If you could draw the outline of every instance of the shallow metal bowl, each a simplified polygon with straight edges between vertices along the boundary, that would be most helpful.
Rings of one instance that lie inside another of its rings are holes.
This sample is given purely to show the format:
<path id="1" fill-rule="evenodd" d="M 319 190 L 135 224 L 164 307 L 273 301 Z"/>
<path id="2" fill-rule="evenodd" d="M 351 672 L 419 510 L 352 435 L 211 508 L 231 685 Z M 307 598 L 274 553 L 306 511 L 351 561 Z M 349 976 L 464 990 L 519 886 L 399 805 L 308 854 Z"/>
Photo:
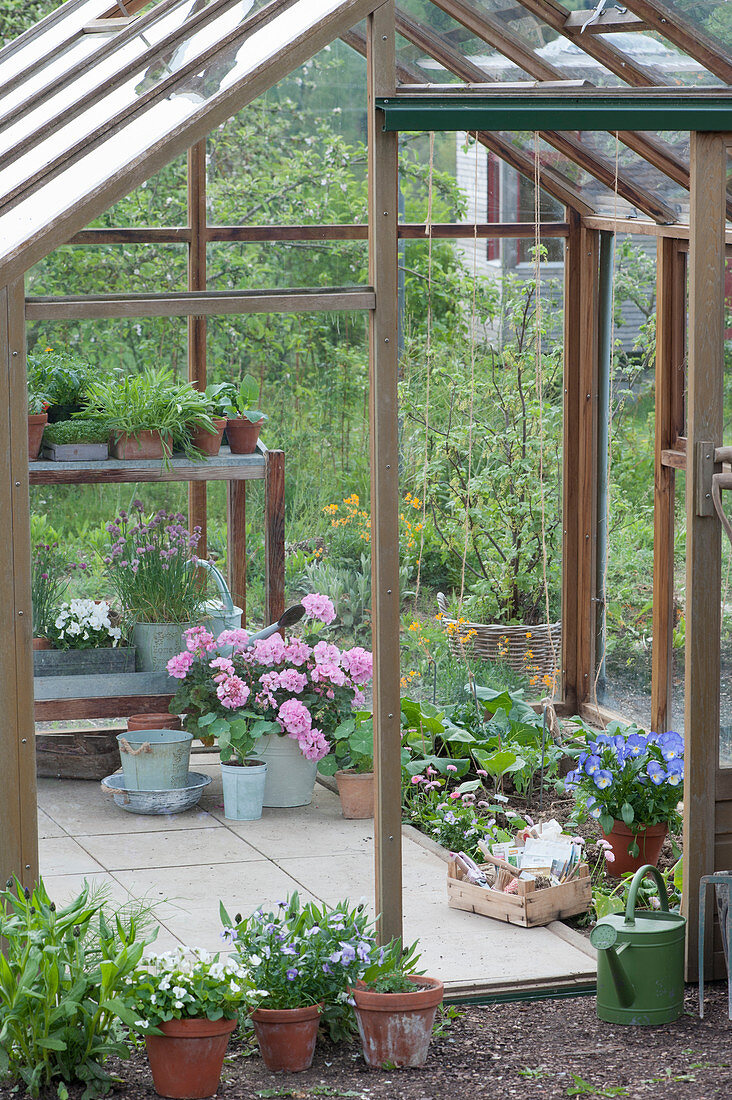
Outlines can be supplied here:
<path id="1" fill-rule="evenodd" d="M 189 771 L 187 785 L 181 788 L 169 790 L 126 790 L 124 774 L 115 774 L 107 777 L 101 781 L 102 793 L 113 797 L 115 804 L 127 811 L 133 813 L 148 815 L 173 814 L 185 811 L 196 805 L 200 799 L 204 789 L 211 781 L 211 776 Z"/>

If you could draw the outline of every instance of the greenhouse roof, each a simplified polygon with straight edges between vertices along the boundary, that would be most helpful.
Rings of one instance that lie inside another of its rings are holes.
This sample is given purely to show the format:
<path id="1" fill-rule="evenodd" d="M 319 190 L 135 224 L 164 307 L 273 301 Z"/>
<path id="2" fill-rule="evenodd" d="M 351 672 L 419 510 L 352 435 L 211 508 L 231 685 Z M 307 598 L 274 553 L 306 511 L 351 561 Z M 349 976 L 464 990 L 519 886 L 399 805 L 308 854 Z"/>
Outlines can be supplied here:
<path id="1" fill-rule="evenodd" d="M 0 52 L 0 284 L 12 280 L 169 162 L 339 36 L 363 54 L 366 36 L 351 28 L 379 4 L 375 0 L 136 0 L 70 0 Z M 654 133 L 631 131 L 632 110 L 623 123 L 608 114 L 609 135 L 582 118 L 546 121 L 538 144 L 543 187 L 557 199 L 583 212 L 607 209 L 607 195 L 615 190 L 629 204 L 659 222 L 676 222 L 686 214 L 689 186 L 688 143 L 681 131 L 701 127 L 696 96 L 720 93 L 719 127 L 729 128 L 723 94 L 732 83 L 731 20 L 724 20 L 712 0 L 628 0 L 623 8 L 578 0 L 575 12 L 554 0 L 403 0 L 397 8 L 397 79 L 403 86 L 438 79 L 443 86 L 491 96 L 486 81 L 510 82 L 516 97 L 527 101 L 514 119 L 467 111 L 462 129 L 490 126 L 478 134 L 481 142 L 526 175 L 533 175 L 533 153 L 525 139 L 537 85 L 584 81 L 577 99 L 631 87 L 637 95 L 673 85 L 679 109 L 642 120 Z M 433 116 L 412 107 L 397 120 L 395 105 L 389 126 L 433 127 Z"/>

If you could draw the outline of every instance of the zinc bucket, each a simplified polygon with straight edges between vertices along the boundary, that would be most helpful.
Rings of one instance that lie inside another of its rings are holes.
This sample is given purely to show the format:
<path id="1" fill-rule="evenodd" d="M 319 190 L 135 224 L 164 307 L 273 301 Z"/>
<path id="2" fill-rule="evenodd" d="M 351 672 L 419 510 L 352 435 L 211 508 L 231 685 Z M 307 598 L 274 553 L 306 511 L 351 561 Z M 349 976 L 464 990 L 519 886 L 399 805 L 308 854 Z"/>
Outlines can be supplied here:
<path id="1" fill-rule="evenodd" d="M 146 791 L 177 790 L 187 786 L 192 736 L 190 732 L 168 729 L 128 731 L 117 736 L 126 790 Z"/>
<path id="2" fill-rule="evenodd" d="M 261 761 L 249 761 L 243 765 L 221 764 L 225 818 L 232 820 L 256 820 L 262 817 L 263 800 L 267 770 L 267 764 Z"/>

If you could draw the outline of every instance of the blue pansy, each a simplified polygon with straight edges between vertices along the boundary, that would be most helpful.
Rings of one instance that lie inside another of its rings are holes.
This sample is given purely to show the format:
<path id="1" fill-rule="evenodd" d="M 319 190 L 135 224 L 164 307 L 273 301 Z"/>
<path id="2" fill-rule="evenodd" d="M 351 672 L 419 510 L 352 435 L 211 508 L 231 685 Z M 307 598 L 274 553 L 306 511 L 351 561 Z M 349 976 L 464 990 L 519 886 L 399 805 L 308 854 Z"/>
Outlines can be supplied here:
<path id="1" fill-rule="evenodd" d="M 653 783 L 656 785 L 662 784 L 666 779 L 668 774 L 661 764 L 656 761 L 650 761 L 647 766 L 648 775 Z"/>
<path id="2" fill-rule="evenodd" d="M 585 773 L 591 776 L 595 774 L 601 766 L 601 762 L 599 756 L 593 754 L 593 755 L 588 756 L 584 766 Z"/>
<path id="3" fill-rule="evenodd" d="M 634 758 L 639 756 L 646 751 L 648 744 L 648 738 L 640 734 L 631 734 L 627 740 L 626 749 L 627 755 Z"/>
<path id="4" fill-rule="evenodd" d="M 667 778 L 668 782 L 671 786 L 678 786 L 683 782 L 684 767 L 683 760 L 675 759 L 668 762 Z"/>
<path id="5" fill-rule="evenodd" d="M 593 776 L 595 784 L 599 789 L 604 789 L 610 786 L 614 780 L 612 774 L 609 770 L 600 769 Z"/>
<path id="6" fill-rule="evenodd" d="M 671 761 L 683 757 L 684 745 L 683 738 L 677 732 L 670 731 L 661 735 L 658 739 L 658 744 L 662 755 L 666 761 Z"/>

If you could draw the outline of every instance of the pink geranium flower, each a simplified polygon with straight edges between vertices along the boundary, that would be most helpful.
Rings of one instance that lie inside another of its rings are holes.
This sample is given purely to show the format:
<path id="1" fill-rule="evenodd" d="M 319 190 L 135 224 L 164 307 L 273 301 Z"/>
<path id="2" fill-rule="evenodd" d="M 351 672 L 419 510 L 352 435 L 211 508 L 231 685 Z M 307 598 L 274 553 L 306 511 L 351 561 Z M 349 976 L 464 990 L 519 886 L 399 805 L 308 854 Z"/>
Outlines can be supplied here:
<path id="1" fill-rule="evenodd" d="M 237 709 L 245 704 L 250 694 L 250 689 L 241 678 L 235 675 L 231 675 L 220 682 L 216 690 L 216 693 L 223 706 L 229 709 Z"/>
<path id="2" fill-rule="evenodd" d="M 336 617 L 334 605 L 327 596 L 317 593 L 305 595 L 301 601 L 308 617 L 319 620 L 328 626 Z"/>
<path id="3" fill-rule="evenodd" d="M 171 658 L 167 663 L 166 667 L 170 676 L 181 679 L 185 678 L 193 663 L 194 658 L 191 652 L 185 651 Z"/>
<path id="4" fill-rule="evenodd" d="M 320 641 L 315 646 L 313 650 L 313 656 L 317 664 L 339 664 L 341 659 L 341 654 L 338 647 L 325 641 Z"/>
<path id="5" fill-rule="evenodd" d="M 373 655 L 361 647 L 355 647 L 341 653 L 341 664 L 349 673 L 354 684 L 361 685 L 371 681 L 373 674 Z"/>
<path id="6" fill-rule="evenodd" d="M 307 675 L 298 671 L 293 668 L 283 669 L 278 675 L 280 685 L 283 690 L 290 691 L 296 694 L 301 693 L 306 686 L 308 681 Z"/>
<path id="7" fill-rule="evenodd" d="M 195 626 L 184 631 L 184 636 L 186 640 L 186 646 L 188 650 L 198 656 L 203 656 L 208 652 L 213 651 L 216 647 L 216 642 L 213 635 L 201 626 Z"/>
<path id="8" fill-rule="evenodd" d="M 312 717 L 307 707 L 296 699 L 291 699 L 286 701 L 280 706 L 277 716 L 277 720 L 285 732 L 296 737 L 312 728 Z"/>
<path id="9" fill-rule="evenodd" d="M 284 659 L 294 666 L 299 667 L 303 665 L 312 655 L 312 648 L 299 638 L 289 639 L 283 654 Z"/>
<path id="10" fill-rule="evenodd" d="M 279 633 L 275 633 L 270 638 L 259 640 L 255 642 L 251 652 L 254 660 L 259 663 L 266 665 L 275 665 L 281 663 L 285 658 L 285 644 Z"/>
<path id="11" fill-rule="evenodd" d="M 235 629 L 228 629 L 221 632 L 215 641 L 219 647 L 228 646 L 233 646 L 235 650 L 241 651 L 246 647 L 249 637 L 248 633 L 244 629 L 239 628 Z"/>

